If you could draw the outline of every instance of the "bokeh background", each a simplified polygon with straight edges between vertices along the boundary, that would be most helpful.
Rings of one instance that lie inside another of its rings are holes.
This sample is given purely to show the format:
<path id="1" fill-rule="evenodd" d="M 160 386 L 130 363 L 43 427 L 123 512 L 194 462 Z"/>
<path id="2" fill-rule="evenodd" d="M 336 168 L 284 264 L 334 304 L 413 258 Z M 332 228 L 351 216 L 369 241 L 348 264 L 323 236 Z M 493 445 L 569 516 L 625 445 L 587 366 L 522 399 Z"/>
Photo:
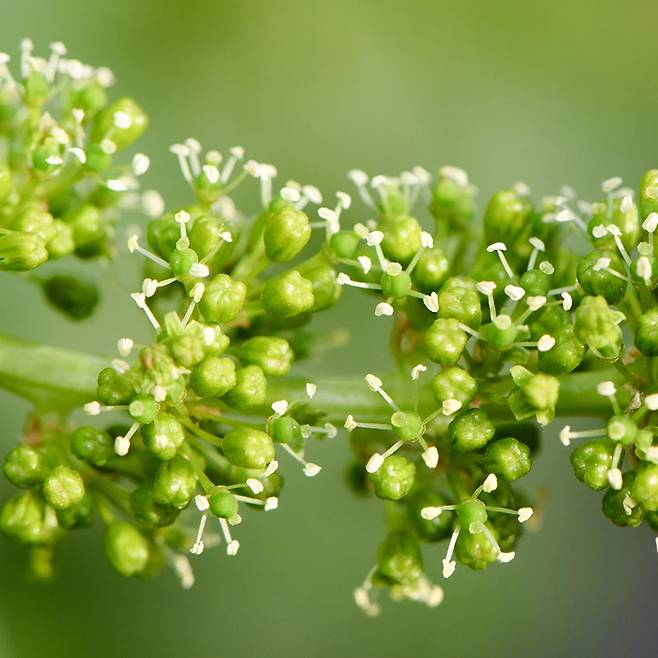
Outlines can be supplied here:
<path id="1" fill-rule="evenodd" d="M 220 149 L 239 142 L 257 159 L 275 162 L 282 176 L 313 182 L 326 191 L 345 188 L 348 168 L 391 174 L 417 163 L 431 169 L 447 163 L 466 167 L 485 199 L 495 188 L 523 179 L 539 196 L 570 182 L 586 197 L 596 194 L 600 180 L 617 174 L 633 185 L 646 168 L 658 165 L 657 3 L 628 1 L 469 2 L 366 0 L 235 0 L 112 0 L 0 0 L 0 50 L 16 52 L 20 37 L 30 35 L 39 47 L 61 38 L 76 57 L 115 70 L 119 92 L 133 94 L 151 114 L 151 128 L 138 146 L 153 158 L 147 183 L 165 191 L 168 202 L 184 201 L 185 191 L 166 146 L 191 135 Z M 462 568 L 446 585 L 446 601 L 434 611 L 411 604 L 388 606 L 378 620 L 365 619 L 352 605 L 351 590 L 371 565 L 383 528 L 381 505 L 353 499 L 340 482 L 349 457 L 344 437 L 313 452 L 325 469 L 312 483 L 291 468 L 281 510 L 252 519 L 237 531 L 243 546 L 236 560 L 210 550 L 197 562 L 197 586 L 183 593 L 171 574 L 149 583 L 121 579 L 105 564 L 98 532 L 71 537 L 62 553 L 60 577 L 44 587 L 24 580 L 24 553 L 0 537 L 0 656 L 8 658 L 279 656 L 380 656 L 646 656 L 656 654 L 658 558 L 647 530 L 621 531 L 599 514 L 599 498 L 572 478 L 567 455 L 550 429 L 530 486 L 546 491 L 542 532 L 526 537 L 513 563 L 476 574 Z M 42 304 L 36 287 L 16 277 L 2 276 L 0 331 L 60 345 L 110 353 L 119 335 L 146 336 L 145 321 L 127 298 L 135 273 L 133 262 L 122 259 L 111 269 L 88 270 L 106 286 L 103 304 L 93 322 L 75 326 Z M 339 311 L 325 315 L 324 326 L 351 328 L 353 343 L 316 366 L 341 372 L 387 367 L 383 324 L 374 324 L 356 295 L 347 295 Z M 7 395 L 0 394 L 0 452 L 4 453 L 19 435 L 27 405 Z M 440 554 L 427 553 L 430 570 L 439 578 Z"/>

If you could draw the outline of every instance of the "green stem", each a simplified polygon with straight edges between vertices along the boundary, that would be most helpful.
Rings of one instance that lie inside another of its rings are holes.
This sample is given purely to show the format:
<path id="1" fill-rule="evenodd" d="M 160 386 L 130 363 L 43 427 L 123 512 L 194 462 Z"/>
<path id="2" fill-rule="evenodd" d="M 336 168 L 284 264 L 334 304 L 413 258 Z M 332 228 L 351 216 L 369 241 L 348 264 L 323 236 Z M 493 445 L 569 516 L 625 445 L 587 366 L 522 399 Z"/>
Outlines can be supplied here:
<path id="1" fill-rule="evenodd" d="M 97 373 L 108 364 L 106 359 L 64 349 L 28 343 L 17 339 L 0 336 L 0 387 L 32 401 L 40 412 L 69 410 L 95 398 Z M 270 403 L 284 398 L 291 402 L 306 399 L 305 384 L 312 378 L 319 388 L 313 401 L 315 406 L 326 413 L 326 420 L 342 425 L 347 415 L 352 414 L 355 418 L 375 422 L 387 422 L 390 418 L 391 410 L 381 397 L 368 389 L 362 376 L 355 375 L 339 376 L 327 376 L 308 378 L 300 376 L 273 377 L 268 379 L 268 404 L 256 412 L 261 415 L 271 415 Z M 557 414 L 568 416 L 599 416 L 609 412 L 609 401 L 596 393 L 596 385 L 603 380 L 611 380 L 621 384 L 621 375 L 613 368 L 574 373 L 561 377 L 560 399 Z M 509 381 L 486 382 L 484 405 L 496 417 L 512 419 L 506 403 Z M 385 389 L 402 408 L 415 406 L 414 391 L 406 375 L 394 374 L 384 379 Z M 418 407 L 420 415 L 427 415 L 437 408 L 430 385 L 418 388 Z"/>

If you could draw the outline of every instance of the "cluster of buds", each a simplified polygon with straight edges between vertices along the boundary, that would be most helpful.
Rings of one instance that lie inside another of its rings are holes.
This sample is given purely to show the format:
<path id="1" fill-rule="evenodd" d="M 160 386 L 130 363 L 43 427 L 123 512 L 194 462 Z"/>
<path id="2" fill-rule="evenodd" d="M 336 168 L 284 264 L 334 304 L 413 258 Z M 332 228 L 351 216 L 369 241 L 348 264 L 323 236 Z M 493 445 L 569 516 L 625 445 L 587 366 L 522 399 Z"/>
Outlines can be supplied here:
<path id="1" fill-rule="evenodd" d="M 237 554 L 239 544 L 231 529 L 242 521 L 242 507 L 270 511 L 277 508 L 282 479 L 278 471 L 279 458 L 291 459 L 309 479 L 318 475 L 322 467 L 306 459 L 306 448 L 313 439 L 334 439 L 338 430 L 311 406 L 318 387 L 309 380 L 301 397 L 275 400 L 268 392 L 268 380 L 288 374 L 296 355 L 310 349 L 301 328 L 317 312 L 334 304 L 340 292 L 334 269 L 321 251 L 301 259 L 295 267 L 281 272 L 280 265 L 297 258 L 308 243 L 313 226 L 303 208 L 322 200 L 317 189 L 290 181 L 273 197 L 274 167 L 252 161 L 240 164 L 244 151 L 236 146 L 221 170 L 222 156 L 215 150 L 204 155 L 196 139 L 171 147 L 196 195 L 195 204 L 159 215 L 148 224 L 144 245 L 138 233 L 128 236 L 128 250 L 143 258 L 147 276 L 131 297 L 155 332 L 153 343 L 139 344 L 125 336 L 117 342 L 118 357 L 99 373 L 96 398 L 83 407 L 93 423 L 57 435 L 34 431 L 31 445 L 21 445 L 6 456 L 5 475 L 16 485 L 27 490 L 5 504 L 0 523 L 5 533 L 24 544 L 53 547 L 67 530 L 88 525 L 97 513 L 106 525 L 106 551 L 111 564 L 123 575 L 155 574 L 166 561 L 174 567 L 186 587 L 194 581 L 188 555 L 199 555 L 205 547 L 224 540 L 228 556 Z M 249 177 L 260 180 L 263 207 L 254 219 L 238 213 L 227 192 Z M 214 535 L 209 521 L 213 518 L 219 521 Z M 108 416 L 114 418 L 109 425 L 97 422 Z M 326 231 L 326 219 L 315 224 Z M 339 203 L 350 203 L 344 194 Z"/>
<path id="2" fill-rule="evenodd" d="M 594 490 L 604 490 L 603 513 L 618 526 L 658 528 L 658 266 L 653 239 L 658 226 L 658 169 L 645 173 L 637 194 L 616 177 L 602 182 L 602 200 L 585 203 L 570 187 L 535 204 L 523 182 L 493 194 L 477 224 L 476 190 L 463 170 L 446 165 L 435 178 L 420 166 L 393 177 L 350 171 L 362 208 L 341 190 L 327 206 L 316 187 L 289 180 L 279 187 L 275 166 L 246 158 L 243 147 L 231 147 L 226 157 L 191 138 L 170 148 L 195 199 L 188 205 L 167 210 L 158 193 L 137 194 L 137 178 L 148 169 L 148 158 L 138 153 L 127 167 L 114 166 L 114 154 L 138 139 L 147 117 L 130 98 L 106 103 L 111 74 L 66 58 L 62 44 L 53 44 L 49 60 L 33 57 L 31 41 L 21 46 L 20 75 L 12 75 L 6 54 L 0 61 L 0 269 L 26 270 L 73 252 L 83 258 L 107 255 L 115 210 L 139 204 L 150 219 L 144 231 L 127 236 L 128 251 L 143 258 L 145 276 L 131 298 L 154 332 L 153 341 L 141 345 L 126 336 L 117 342 L 118 356 L 99 373 L 96 397 L 85 405 L 90 424 L 75 428 L 63 421 L 34 418 L 22 443 L 7 455 L 3 473 L 20 490 L 0 511 L 0 530 L 33 549 L 33 565 L 40 575 L 50 575 L 53 550 L 69 530 L 90 526 L 98 516 L 106 527 L 106 551 L 110 562 L 122 575 L 149 576 L 169 562 L 187 588 L 195 581 L 189 558 L 222 541 L 230 557 L 239 551 L 236 528 L 246 510 L 275 510 L 282 487 L 279 459 L 290 459 L 311 479 L 322 469 L 306 457 L 313 440 L 333 439 L 343 424 L 355 456 L 349 479 L 357 491 L 385 500 L 388 529 L 374 564 L 355 593 L 355 603 L 371 616 L 380 612 L 380 594 L 438 606 L 444 591 L 424 573 L 420 542 L 447 543 L 436 557 L 447 580 L 459 564 L 475 569 L 513 560 L 525 523 L 537 524 L 530 498 L 516 485 L 530 471 L 539 443 L 539 429 L 561 412 L 600 418 L 594 428 L 563 427 L 558 438 L 566 447 L 577 441 L 570 458 L 576 478 Z M 334 306 L 347 287 L 369 294 L 374 315 L 391 325 L 391 349 L 398 371 L 388 376 L 367 373 L 364 388 L 340 390 L 332 379 L 291 383 L 291 367 L 329 342 L 310 338 L 305 326 L 316 313 Z M 46 294 L 73 317 L 85 317 L 96 295 L 60 276 L 48 282 Z M 232 192 L 249 178 L 259 181 L 260 210 L 246 215 L 232 202 Z M 328 414 L 318 401 L 327 387 Z"/>
<path id="3" fill-rule="evenodd" d="M 111 239 L 116 221 L 122 211 L 130 207 L 146 213 L 161 213 L 161 196 L 155 191 L 140 193 L 138 180 L 149 168 L 149 158 L 141 152 L 120 162 L 119 155 L 140 137 L 148 123 L 146 114 L 131 98 L 125 97 L 110 101 L 108 95 L 115 78 L 108 68 L 94 68 L 68 56 L 66 47 L 60 42 L 52 43 L 48 58 L 36 56 L 31 39 L 21 41 L 18 62 L 14 63 L 8 54 L 0 52 L 0 270 L 20 271 L 33 270 L 47 261 L 74 255 L 85 260 L 108 257 L 112 252 Z M 90 314 L 96 302 L 95 290 L 79 279 L 59 277 L 43 281 L 46 299 L 77 320 Z"/>

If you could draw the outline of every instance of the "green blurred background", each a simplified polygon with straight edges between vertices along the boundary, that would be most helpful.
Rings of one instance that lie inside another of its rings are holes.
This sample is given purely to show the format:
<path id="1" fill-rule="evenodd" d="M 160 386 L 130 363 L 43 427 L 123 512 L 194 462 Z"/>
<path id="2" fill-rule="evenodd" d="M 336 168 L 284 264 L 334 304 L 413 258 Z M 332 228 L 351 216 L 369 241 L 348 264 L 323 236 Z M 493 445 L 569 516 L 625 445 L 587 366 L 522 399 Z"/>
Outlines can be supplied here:
<path id="1" fill-rule="evenodd" d="M 586 197 L 595 194 L 601 179 L 617 174 L 633 185 L 646 168 L 658 165 L 658 55 L 655 44 L 658 4 L 643 2 L 447 2 L 414 0 L 250 1 L 93 0 L 0 0 L 0 49 L 16 53 L 20 37 L 30 35 L 39 47 L 61 38 L 75 57 L 115 70 L 119 92 L 133 94 L 151 114 L 151 129 L 138 145 L 154 161 L 146 183 L 165 191 L 170 204 L 186 199 L 168 144 L 192 135 L 220 150 L 239 142 L 256 159 L 275 162 L 281 175 L 315 183 L 326 191 L 348 188 L 344 172 L 353 167 L 390 174 L 418 163 L 430 169 L 448 163 L 465 167 L 485 197 L 496 188 L 523 179 L 538 196 L 569 182 Z M 349 457 L 344 438 L 314 449 L 313 457 L 326 467 L 312 483 L 291 467 L 280 511 L 251 519 L 238 530 L 242 548 L 236 560 L 212 550 L 196 561 L 198 585 L 190 592 L 181 591 L 171 573 L 150 584 L 119 578 L 104 561 L 98 532 L 70 538 L 62 553 L 60 578 L 47 587 L 25 581 L 23 551 L 0 538 L 0 656 L 9 658 L 52 657 L 73 658 L 259 656 L 581 656 L 656 655 L 658 561 L 649 532 L 616 529 L 599 512 L 599 496 L 578 485 L 552 429 L 530 485 L 546 492 L 542 532 L 526 536 L 513 563 L 474 574 L 463 568 L 446 585 L 446 601 L 434 611 L 411 604 L 387 606 L 379 620 L 366 619 L 352 606 L 351 591 L 371 565 L 383 528 L 381 505 L 353 499 L 340 482 Z M 102 307 L 93 322 L 75 326 L 44 307 L 34 286 L 15 277 L 2 276 L 0 332 L 100 352 L 111 352 L 119 335 L 146 336 L 146 324 L 127 297 L 136 275 L 134 264 L 123 260 L 111 268 L 92 272 L 107 288 Z M 331 353 L 319 367 L 344 372 L 387 367 L 383 323 L 374 323 L 356 295 L 347 294 L 342 306 L 322 319 L 326 327 L 350 326 L 353 340 L 348 350 Z M 19 436 L 27 405 L 1 394 L 2 452 Z M 439 578 L 440 556 L 435 549 L 426 555 L 430 571 Z"/>

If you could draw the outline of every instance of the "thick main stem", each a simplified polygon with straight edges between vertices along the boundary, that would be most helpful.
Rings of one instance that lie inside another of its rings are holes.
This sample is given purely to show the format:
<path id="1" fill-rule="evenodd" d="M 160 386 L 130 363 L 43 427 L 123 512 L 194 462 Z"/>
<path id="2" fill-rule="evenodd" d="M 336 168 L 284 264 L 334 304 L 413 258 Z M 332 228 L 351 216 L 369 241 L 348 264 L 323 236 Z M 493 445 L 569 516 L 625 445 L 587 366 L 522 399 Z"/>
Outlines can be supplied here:
<path id="1" fill-rule="evenodd" d="M 109 359 L 55 347 L 30 343 L 13 338 L 0 336 L 0 387 L 33 402 L 40 412 L 57 411 L 63 413 L 95 398 L 96 384 L 98 372 L 109 365 Z M 324 411 L 328 421 L 342 424 L 349 413 L 357 418 L 377 422 L 389 421 L 391 410 L 381 397 L 368 389 L 362 376 L 348 375 L 344 376 L 323 376 L 310 378 L 299 376 L 273 377 L 268 380 L 268 403 L 282 399 L 290 401 L 305 399 L 305 384 L 310 380 L 318 385 L 314 406 Z M 620 375 L 614 368 L 574 373 L 560 378 L 560 394 L 557 413 L 566 416 L 598 416 L 609 412 L 609 401 L 596 393 L 596 384 L 607 379 L 620 382 Z M 429 385 L 418 387 L 418 400 L 412 398 L 414 387 L 410 386 L 408 378 L 395 374 L 384 379 L 386 389 L 401 407 L 413 408 L 417 401 L 420 412 L 428 413 L 437 408 Z M 488 383 L 488 398 L 482 402 L 493 416 L 512 419 L 506 403 L 508 384 Z M 260 410 L 267 414 L 272 413 L 269 407 Z"/>

